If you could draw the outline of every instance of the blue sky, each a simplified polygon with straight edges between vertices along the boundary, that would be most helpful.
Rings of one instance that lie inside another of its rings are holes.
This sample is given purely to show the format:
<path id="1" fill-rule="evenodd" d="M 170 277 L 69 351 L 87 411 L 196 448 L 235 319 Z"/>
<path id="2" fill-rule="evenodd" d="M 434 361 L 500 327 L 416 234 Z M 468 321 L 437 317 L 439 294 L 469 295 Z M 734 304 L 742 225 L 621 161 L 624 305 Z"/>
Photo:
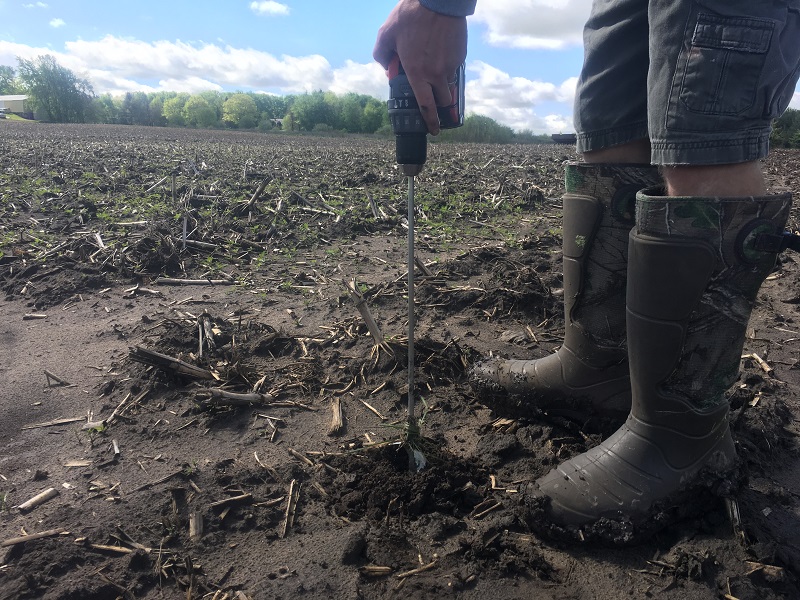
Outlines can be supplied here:
<path id="1" fill-rule="evenodd" d="M 96 0 L 0 0 L 0 63 L 16 67 L 16 57 L 30 58 L 47 53 L 54 55 L 61 64 L 90 80 L 96 93 L 165 90 L 195 92 L 207 89 L 251 91 L 284 94 L 324 89 L 340 93 L 351 91 L 385 98 L 388 92 L 384 73 L 371 57 L 376 31 L 394 5 L 394 0 L 294 0 L 267 1 L 229 0 L 213 2 L 178 0 L 109 2 Z M 590 0 L 479 0 L 477 14 L 469 19 L 470 43 L 467 65 L 467 109 L 491 117 L 518 130 L 529 129 L 537 133 L 572 132 L 571 111 L 575 82 L 582 60 L 581 29 L 589 10 Z M 800 94 L 795 94 L 793 106 L 800 108 Z"/>

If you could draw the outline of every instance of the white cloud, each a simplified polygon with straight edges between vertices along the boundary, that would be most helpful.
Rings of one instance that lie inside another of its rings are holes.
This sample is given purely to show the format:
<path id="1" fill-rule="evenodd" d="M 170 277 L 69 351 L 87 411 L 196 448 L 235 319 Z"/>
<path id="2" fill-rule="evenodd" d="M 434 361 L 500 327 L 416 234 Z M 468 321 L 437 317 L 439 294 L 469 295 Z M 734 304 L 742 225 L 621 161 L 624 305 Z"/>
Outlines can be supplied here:
<path id="1" fill-rule="evenodd" d="M 174 83 L 182 81 L 193 87 L 202 79 L 209 83 L 208 89 L 215 89 L 219 86 L 229 89 L 234 88 L 259 90 L 272 88 L 291 93 L 326 89 L 332 77 L 331 66 L 325 58 L 319 55 L 300 57 L 283 56 L 279 57 L 261 51 L 209 44 L 195 45 L 179 41 L 157 41 L 152 43 L 107 36 L 98 41 L 73 41 L 66 44 L 67 54 L 74 60 L 98 70 L 107 71 L 119 76 L 140 80 L 157 80 Z"/>
<path id="2" fill-rule="evenodd" d="M 328 89 L 337 94 L 352 92 L 368 95 L 381 99 L 388 99 L 389 90 L 387 77 L 382 67 L 374 62 L 366 64 L 357 63 L 348 59 L 344 67 L 335 70 L 333 74 L 333 80 Z"/>
<path id="3" fill-rule="evenodd" d="M 35 2 L 37 3 L 33 3 L 23 4 L 23 7 L 27 9 L 41 8 L 43 9 L 48 7 L 48 4 L 47 4 L 43 2 Z"/>
<path id="4" fill-rule="evenodd" d="M 145 42 L 108 35 L 97 41 L 76 40 L 66 43 L 64 52 L 56 52 L 48 48 L 39 48 L 0 40 L 0 64 L 16 65 L 16 56 L 28 59 L 47 54 L 53 55 L 61 65 L 89 78 L 97 94 L 136 90 L 151 91 L 155 89 L 196 91 L 202 89 L 235 89 L 289 93 L 309 92 L 320 89 L 328 90 L 337 79 L 335 71 L 325 57 L 318 55 L 299 57 L 285 55 L 278 57 L 262 51 L 210 44 L 198 45 L 177 41 Z M 369 88 L 369 77 L 357 76 L 359 69 L 355 63 L 349 63 L 344 69 L 344 79 L 362 79 Z M 373 78 L 380 79 L 374 70 Z M 361 65 L 369 72 L 368 65 Z"/>
<path id="5" fill-rule="evenodd" d="M 0 64 L 15 66 L 17 57 L 29 60 L 42 55 L 49 54 L 53 54 L 48 48 L 39 48 L 7 41 L 0 41 Z M 64 62 L 60 64 L 67 66 Z"/>
<path id="6" fill-rule="evenodd" d="M 53 18 L 49 23 L 50 26 L 54 28 L 58 28 L 62 27 L 66 24 L 64 20 L 60 18 Z"/>
<path id="7" fill-rule="evenodd" d="M 473 61 L 469 66 L 469 72 L 477 74 L 477 79 L 468 81 L 466 87 L 466 103 L 467 111 L 487 116 L 518 131 L 528 129 L 537 134 L 558 131 L 572 131 L 571 110 L 577 79 L 571 78 L 559 84 L 536 81 L 510 75 L 481 61 Z M 539 115 L 542 105 L 549 106 L 558 105 L 563 107 L 563 114 Z"/>
<path id="8" fill-rule="evenodd" d="M 486 40 L 490 45 L 529 49 L 558 49 L 582 43 L 582 31 L 589 14 L 591 4 L 590 0 L 493 0 L 489 2 L 479 2 L 473 19 L 487 25 Z"/>
<path id="9" fill-rule="evenodd" d="M 793 96 L 793 97 L 790 102 L 789 107 L 791 108 L 800 110 L 800 91 L 796 91 Z"/>
<path id="10" fill-rule="evenodd" d="M 289 14 L 290 10 L 287 5 L 271 0 L 264 1 L 254 1 L 250 3 L 250 10 L 259 15 L 266 16 L 284 16 Z"/>

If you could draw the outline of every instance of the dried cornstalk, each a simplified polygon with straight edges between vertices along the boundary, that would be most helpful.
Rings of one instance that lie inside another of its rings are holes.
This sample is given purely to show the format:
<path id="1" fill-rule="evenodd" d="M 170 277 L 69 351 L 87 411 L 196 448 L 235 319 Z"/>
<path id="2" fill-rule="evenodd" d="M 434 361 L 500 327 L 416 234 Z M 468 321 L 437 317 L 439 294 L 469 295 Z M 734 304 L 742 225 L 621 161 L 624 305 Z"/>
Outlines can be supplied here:
<path id="1" fill-rule="evenodd" d="M 753 353 L 751 354 L 747 354 L 742 356 L 743 359 L 749 358 L 755 360 L 756 362 L 763 371 L 768 374 L 772 374 L 773 369 L 765 360 L 761 358 L 758 354 Z"/>
<path id="2" fill-rule="evenodd" d="M 266 187 L 272 180 L 273 178 L 272 176 L 268 176 L 263 179 L 250 199 L 244 206 L 244 207 L 248 212 L 252 210 L 258 200 Z"/>
<path id="3" fill-rule="evenodd" d="M 217 388 L 210 388 L 207 392 L 211 394 L 210 398 L 205 400 L 215 405 L 244 406 L 254 404 L 268 404 L 274 401 L 275 397 L 271 394 L 267 393 L 238 393 L 230 392 Z"/>
<path id="4" fill-rule="evenodd" d="M 83 544 L 84 547 L 88 549 L 103 552 L 109 552 L 128 555 L 133 554 L 135 550 L 127 547 L 88 543 L 88 542 Z"/>
<path id="5" fill-rule="evenodd" d="M 368 199 L 373 216 L 376 220 L 380 220 L 381 216 L 379 212 L 377 204 L 370 193 L 368 193 Z"/>
<path id="6" fill-rule="evenodd" d="M 359 399 L 362 404 L 369 410 L 375 414 L 381 421 L 385 421 L 388 420 L 387 417 L 383 416 L 378 410 L 365 401 L 361 399 Z"/>
<path id="7" fill-rule="evenodd" d="M 386 566 L 369 565 L 362 567 L 358 570 L 362 575 L 370 577 L 378 577 L 390 575 L 394 570 L 390 567 Z"/>
<path id="8" fill-rule="evenodd" d="M 315 463 L 308 458 L 302 454 L 291 448 L 286 451 L 293 457 L 307 465 L 307 466 L 314 467 Z"/>
<path id="9" fill-rule="evenodd" d="M 202 358 L 204 346 L 211 350 L 215 349 L 216 345 L 214 338 L 213 327 L 213 323 L 210 315 L 206 311 L 197 319 L 198 327 L 199 347 L 198 352 L 198 356 Z"/>
<path id="10" fill-rule="evenodd" d="M 0 543 L 0 547 L 7 547 L 22 544 L 26 542 L 45 538 L 52 537 L 66 533 L 66 530 L 60 528 L 56 529 L 48 530 L 37 533 L 8 539 Z"/>
<path id="11" fill-rule="evenodd" d="M 77 422 L 84 421 L 85 417 L 76 417 L 74 418 L 62 418 L 40 423 L 27 425 L 20 428 L 23 430 L 29 430 L 33 429 L 50 427 L 74 423 Z"/>
<path id="12" fill-rule="evenodd" d="M 47 370 L 43 370 L 47 380 L 48 387 L 53 387 L 51 380 L 55 381 L 59 385 L 70 387 L 74 387 L 75 386 L 62 378 Z"/>
<path id="13" fill-rule="evenodd" d="M 419 257 L 414 257 L 414 263 L 418 269 L 422 272 L 424 276 L 432 278 L 433 274 L 427 266 L 422 261 Z"/>
<path id="14" fill-rule="evenodd" d="M 393 351 L 389 345 L 384 341 L 384 337 L 380 328 L 374 319 L 370 312 L 365 299 L 361 293 L 357 290 L 355 278 L 350 281 L 342 280 L 351 296 L 356 303 L 356 307 L 367 325 L 369 331 L 376 345 L 387 351 L 390 355 L 394 355 Z"/>
<path id="15" fill-rule="evenodd" d="M 184 473 L 183 469 L 176 471 L 171 473 L 155 481 L 148 482 L 137 487 L 133 489 L 130 493 L 135 493 L 163 483 L 174 477 L 178 476 Z"/>
<path id="16" fill-rule="evenodd" d="M 341 402 L 341 398 L 335 397 L 331 403 L 332 411 L 332 419 L 327 434 L 330 436 L 336 436 L 342 433 L 344 426 Z"/>
<path id="17" fill-rule="evenodd" d="M 154 184 L 144 192 L 145 195 L 151 192 L 152 191 L 167 180 L 169 176 L 164 177 Z"/>
<path id="18" fill-rule="evenodd" d="M 763 575 L 768 581 L 775 582 L 783 581 L 787 578 L 786 571 L 781 567 L 775 566 L 752 561 L 746 561 L 749 571 L 745 574 L 748 576 L 758 573 Z"/>
<path id="19" fill-rule="evenodd" d="M 289 488 L 288 499 L 284 522 L 280 537 L 285 538 L 294 523 L 297 505 L 299 499 L 300 485 L 296 480 L 292 480 Z"/>
<path id="20" fill-rule="evenodd" d="M 209 505 L 211 509 L 218 508 L 227 507 L 236 504 L 247 503 L 251 503 L 253 499 L 252 494 L 241 494 L 243 495 L 236 496 L 212 503 Z"/>
<path id="21" fill-rule="evenodd" d="M 186 279 L 164 278 L 160 278 L 152 282 L 157 285 L 235 285 L 236 281 L 227 279 Z"/>
<path id="22" fill-rule="evenodd" d="M 20 511 L 25 512 L 33 509 L 58 495 L 58 491 L 54 488 L 48 488 L 48 489 L 40 493 L 17 507 Z"/>
<path id="23" fill-rule="evenodd" d="M 430 570 L 436 566 L 438 561 L 434 560 L 432 562 L 415 569 L 401 573 L 396 574 L 395 577 L 399 579 L 403 579 Z"/>
<path id="24" fill-rule="evenodd" d="M 139 346 L 135 346 L 129 349 L 129 355 L 132 360 L 145 364 L 172 371 L 198 379 L 215 379 L 214 375 L 209 371 L 167 355 L 143 348 Z"/>

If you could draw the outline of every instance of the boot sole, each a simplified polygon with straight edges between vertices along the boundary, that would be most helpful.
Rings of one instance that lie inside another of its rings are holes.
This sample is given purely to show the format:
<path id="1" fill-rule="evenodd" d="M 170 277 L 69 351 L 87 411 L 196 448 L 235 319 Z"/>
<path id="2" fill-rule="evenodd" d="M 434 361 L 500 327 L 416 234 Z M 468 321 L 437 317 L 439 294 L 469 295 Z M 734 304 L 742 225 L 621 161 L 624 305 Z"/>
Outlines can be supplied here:
<path id="1" fill-rule="evenodd" d="M 548 519 L 547 510 L 550 499 L 546 497 L 530 497 L 525 493 L 521 517 L 532 532 L 549 541 L 571 545 L 578 544 L 592 546 L 621 547 L 641 544 L 666 527 L 687 519 L 708 513 L 708 506 L 720 498 L 732 498 L 745 483 L 746 479 L 741 461 L 737 458 L 735 466 L 724 473 L 708 468 L 701 470 L 690 484 L 661 501 L 654 503 L 646 513 L 632 517 L 609 518 L 602 517 L 593 522 L 577 528 L 567 527 L 553 523 Z"/>

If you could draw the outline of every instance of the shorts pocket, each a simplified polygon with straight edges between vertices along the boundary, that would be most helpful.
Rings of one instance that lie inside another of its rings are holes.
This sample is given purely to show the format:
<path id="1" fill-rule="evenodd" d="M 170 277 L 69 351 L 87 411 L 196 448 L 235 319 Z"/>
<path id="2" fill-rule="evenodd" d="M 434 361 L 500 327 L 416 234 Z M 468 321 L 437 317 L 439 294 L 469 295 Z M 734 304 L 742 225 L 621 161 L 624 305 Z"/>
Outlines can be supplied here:
<path id="1" fill-rule="evenodd" d="M 670 122 L 679 129 L 686 129 L 686 110 L 704 115 L 742 115 L 751 109 L 756 101 L 759 83 L 773 35 L 775 25 L 774 21 L 763 19 L 726 17 L 699 12 L 696 24 L 680 57 L 676 77 L 679 88 L 677 98 L 673 97 L 670 109 Z M 691 119 L 691 129 L 704 129 L 715 125 L 711 122 L 704 125 L 701 120 Z M 676 99 L 682 106 L 675 106 Z"/>

